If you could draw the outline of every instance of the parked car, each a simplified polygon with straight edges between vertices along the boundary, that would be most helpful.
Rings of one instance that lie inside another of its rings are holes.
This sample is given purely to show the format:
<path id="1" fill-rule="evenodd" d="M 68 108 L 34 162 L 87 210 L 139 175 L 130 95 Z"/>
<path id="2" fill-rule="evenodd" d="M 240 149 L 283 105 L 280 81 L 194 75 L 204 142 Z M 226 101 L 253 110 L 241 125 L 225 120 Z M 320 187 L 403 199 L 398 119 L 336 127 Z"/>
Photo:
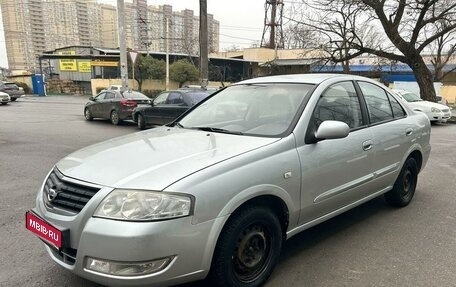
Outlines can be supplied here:
<path id="1" fill-rule="evenodd" d="M 2 92 L 7 93 L 10 97 L 11 101 L 15 101 L 19 98 L 23 96 L 25 94 L 23 89 L 17 86 L 15 83 L 11 82 L 0 81 L 0 92 Z"/>
<path id="2" fill-rule="evenodd" d="M 2 105 L 4 105 L 8 104 L 11 100 L 10 96 L 6 93 L 2 92 L 0 92 L 0 101 Z"/>
<path id="3" fill-rule="evenodd" d="M 411 108 L 416 111 L 424 112 L 427 116 L 431 122 L 445 122 L 452 117 L 452 113 L 449 107 L 445 105 L 428 101 L 425 101 L 416 94 L 412 92 L 404 90 L 395 89 L 394 92 L 395 92 L 406 101 Z"/>
<path id="4" fill-rule="evenodd" d="M 415 192 L 419 173 L 425 167 L 430 151 L 430 122 L 423 113 L 415 112 L 399 97 L 375 81 L 362 77 L 346 75 L 309 74 L 266 77 L 240 82 L 208 97 L 170 125 L 128 135 L 76 151 L 56 164 L 49 173 L 37 195 L 36 207 L 26 213 L 26 228 L 43 240 L 48 255 L 61 266 L 78 275 L 107 286 L 167 286 L 209 277 L 213 286 L 261 286 L 271 274 L 278 260 L 284 241 L 304 230 L 383 194 L 388 203 L 398 208 L 410 204 Z"/>
<path id="5" fill-rule="evenodd" d="M 137 124 L 139 129 L 144 129 L 148 126 L 153 125 L 163 125 L 171 122 L 200 101 L 207 97 L 212 91 L 188 89 L 190 90 L 180 90 L 166 91 L 161 93 L 155 98 L 150 106 L 143 106 L 135 108 L 133 112 L 133 119 Z"/>
<path id="6" fill-rule="evenodd" d="M 91 97 L 84 107 L 84 115 L 87 120 L 92 120 L 95 118 L 111 119 L 112 124 L 117 125 L 121 123 L 122 120 L 131 119 L 133 110 L 139 105 L 150 105 L 151 101 L 148 97 L 141 93 L 136 91 L 103 90 L 95 97 Z"/>

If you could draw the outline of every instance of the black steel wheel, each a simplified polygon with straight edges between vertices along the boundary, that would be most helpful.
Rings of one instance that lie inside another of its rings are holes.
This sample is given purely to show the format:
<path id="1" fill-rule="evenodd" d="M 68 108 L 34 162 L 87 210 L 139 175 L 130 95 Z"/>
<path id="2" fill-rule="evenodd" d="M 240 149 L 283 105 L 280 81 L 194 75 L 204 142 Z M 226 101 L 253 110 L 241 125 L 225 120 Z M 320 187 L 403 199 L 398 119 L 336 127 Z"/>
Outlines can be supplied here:
<path id="1" fill-rule="evenodd" d="M 411 201 L 414 195 L 417 183 L 418 175 L 418 167 L 416 162 L 414 158 L 408 158 L 405 162 L 397 179 L 393 187 L 393 189 L 385 194 L 385 198 L 388 204 L 397 207 L 403 207 L 408 205 Z"/>
<path id="2" fill-rule="evenodd" d="M 84 111 L 84 115 L 86 120 L 91 121 L 93 120 L 93 117 L 89 109 L 87 108 L 85 108 Z"/>
<path id="3" fill-rule="evenodd" d="M 115 110 L 114 109 L 111 113 L 110 117 L 111 121 L 112 124 L 115 125 L 119 125 L 121 121 L 119 117 L 118 112 Z"/>
<path id="4" fill-rule="evenodd" d="M 138 127 L 140 130 L 144 130 L 146 126 L 144 117 L 140 114 L 138 114 L 137 119 L 137 123 Z"/>
<path id="5" fill-rule="evenodd" d="M 281 251 L 282 243 L 282 234 L 281 225 L 277 217 L 271 210 L 266 207 L 258 206 L 250 206 L 235 214 L 226 224 L 219 238 L 214 254 L 210 275 L 210 279 L 215 286 L 226 287 L 230 286 L 243 287 L 252 287 L 261 286 L 268 278 L 272 272 L 276 264 Z"/>

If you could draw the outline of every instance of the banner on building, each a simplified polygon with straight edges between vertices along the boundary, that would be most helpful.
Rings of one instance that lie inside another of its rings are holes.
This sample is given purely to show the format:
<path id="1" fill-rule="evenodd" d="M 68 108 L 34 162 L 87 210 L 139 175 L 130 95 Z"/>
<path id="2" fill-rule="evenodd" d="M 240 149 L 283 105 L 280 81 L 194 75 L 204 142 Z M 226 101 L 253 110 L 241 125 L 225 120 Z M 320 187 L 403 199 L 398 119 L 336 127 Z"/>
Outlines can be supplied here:
<path id="1" fill-rule="evenodd" d="M 77 71 L 77 61 L 74 59 L 62 59 L 60 60 L 59 61 L 59 65 L 60 71 Z"/>
<path id="2" fill-rule="evenodd" d="M 79 72 L 84 73 L 91 73 L 91 62 L 89 61 L 79 61 L 78 64 L 78 68 Z"/>
<path id="3" fill-rule="evenodd" d="M 95 66 L 110 67 L 117 67 L 119 65 L 118 62 L 119 61 L 92 61 L 91 64 L 91 66 Z"/>

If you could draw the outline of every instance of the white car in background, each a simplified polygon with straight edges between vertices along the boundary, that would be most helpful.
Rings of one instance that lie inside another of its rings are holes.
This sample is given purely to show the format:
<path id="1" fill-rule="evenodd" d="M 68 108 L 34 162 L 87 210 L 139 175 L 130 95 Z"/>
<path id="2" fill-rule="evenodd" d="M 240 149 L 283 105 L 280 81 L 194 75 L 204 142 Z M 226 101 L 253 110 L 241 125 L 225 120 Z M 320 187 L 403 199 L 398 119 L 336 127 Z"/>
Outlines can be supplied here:
<path id="1" fill-rule="evenodd" d="M 418 111 L 424 112 L 428 117 L 431 122 L 445 122 L 450 119 L 452 115 L 451 111 L 449 107 L 445 105 L 428 101 L 425 101 L 416 94 L 412 92 L 404 90 L 398 90 L 392 90 L 404 99 L 409 105 L 413 110 Z"/>
<path id="2" fill-rule="evenodd" d="M 8 104 L 11 100 L 10 96 L 6 93 L 2 92 L 0 92 L 0 102 L 3 106 L 4 105 Z"/>

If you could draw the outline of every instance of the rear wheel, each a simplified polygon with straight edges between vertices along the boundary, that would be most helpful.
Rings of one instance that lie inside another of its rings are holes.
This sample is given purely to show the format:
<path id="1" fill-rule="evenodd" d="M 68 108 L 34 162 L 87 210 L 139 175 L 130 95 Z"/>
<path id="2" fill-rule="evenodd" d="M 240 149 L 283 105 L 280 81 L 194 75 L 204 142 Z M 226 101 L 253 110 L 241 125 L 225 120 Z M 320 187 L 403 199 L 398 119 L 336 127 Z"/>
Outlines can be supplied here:
<path id="1" fill-rule="evenodd" d="M 118 125 L 122 122 L 121 121 L 119 117 L 118 112 L 115 110 L 114 109 L 111 113 L 110 118 L 113 125 Z"/>
<path id="2" fill-rule="evenodd" d="M 93 117 L 89 109 L 87 108 L 85 108 L 84 111 L 84 115 L 86 120 L 90 121 L 93 120 Z"/>
<path id="3" fill-rule="evenodd" d="M 251 206 L 242 210 L 227 222 L 219 238 L 214 254 L 210 275 L 210 279 L 215 286 L 224 287 L 232 286 L 241 287 L 255 287 L 260 286 L 265 282 L 272 272 L 277 262 L 282 246 L 282 234 L 280 222 L 277 217 L 270 209 L 260 206 Z"/>
<path id="4" fill-rule="evenodd" d="M 11 101 L 16 101 L 18 99 L 16 98 L 11 98 Z"/>
<path id="5" fill-rule="evenodd" d="M 145 121 L 143 116 L 140 114 L 138 114 L 137 119 L 137 123 L 138 127 L 140 130 L 144 130 L 146 125 L 145 126 Z"/>
<path id="6" fill-rule="evenodd" d="M 388 204 L 397 207 L 403 207 L 408 205 L 411 201 L 414 195 L 417 183 L 418 173 L 418 167 L 416 162 L 414 158 L 408 158 L 405 162 L 399 175 L 391 191 L 385 193 L 385 198 Z"/>

